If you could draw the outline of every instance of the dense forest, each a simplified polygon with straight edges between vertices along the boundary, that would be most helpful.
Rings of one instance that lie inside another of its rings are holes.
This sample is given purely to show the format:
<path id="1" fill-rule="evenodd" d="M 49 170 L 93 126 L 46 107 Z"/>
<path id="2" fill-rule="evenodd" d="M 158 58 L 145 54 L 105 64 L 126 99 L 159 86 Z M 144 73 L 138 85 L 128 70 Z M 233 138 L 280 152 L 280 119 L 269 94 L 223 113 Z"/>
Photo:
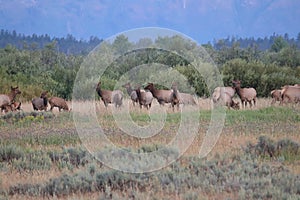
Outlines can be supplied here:
<path id="1" fill-rule="evenodd" d="M 68 99 L 72 97 L 73 84 L 78 70 L 89 52 L 103 41 L 95 37 L 91 37 L 89 41 L 77 40 L 69 34 L 66 38 L 51 38 L 47 35 L 37 36 L 38 35 L 26 36 L 12 32 L 1 30 L 0 37 L 0 93 L 7 93 L 11 85 L 18 85 L 22 91 L 21 100 L 29 100 L 34 97 L 39 95 L 43 90 L 47 90 L 52 94 Z M 231 80 L 236 79 L 242 80 L 242 87 L 250 86 L 257 89 L 258 95 L 264 97 L 269 96 L 270 91 L 286 84 L 291 84 L 300 83 L 300 33 L 297 39 L 291 38 L 286 35 L 275 35 L 261 39 L 248 38 L 244 39 L 229 38 L 202 45 L 217 66 L 223 77 L 224 85 L 231 85 Z M 144 38 L 135 42 L 130 42 L 126 36 L 122 35 L 116 38 L 113 42 L 105 44 L 106 51 L 113 55 L 116 54 L 125 54 L 118 62 L 113 62 L 101 79 L 106 80 L 104 87 L 111 89 L 116 81 L 125 73 L 137 64 L 162 63 L 171 67 L 185 76 L 189 82 L 195 89 L 195 93 L 199 96 L 208 96 L 210 91 L 207 89 L 204 81 L 200 74 L 195 72 L 190 63 L 174 54 L 162 51 L 160 52 L 148 50 L 137 52 L 130 52 L 130 49 L 140 47 L 144 44 L 158 46 L 167 45 L 169 49 L 175 52 L 184 51 L 193 51 L 197 44 L 192 45 L 179 36 L 165 37 L 160 37 L 155 40 L 148 38 Z M 147 81 L 147 76 L 140 79 Z"/>

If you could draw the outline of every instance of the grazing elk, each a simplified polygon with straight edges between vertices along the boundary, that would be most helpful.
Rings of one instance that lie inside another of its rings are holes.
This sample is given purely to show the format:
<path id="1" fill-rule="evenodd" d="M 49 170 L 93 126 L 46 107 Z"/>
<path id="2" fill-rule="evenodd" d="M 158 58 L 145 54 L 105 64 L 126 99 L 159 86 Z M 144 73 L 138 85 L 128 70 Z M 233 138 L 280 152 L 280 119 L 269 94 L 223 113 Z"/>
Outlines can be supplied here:
<path id="1" fill-rule="evenodd" d="M 226 92 L 225 91 L 224 95 L 221 96 L 221 100 L 228 109 L 232 108 L 236 110 L 239 110 L 240 109 L 239 102 L 234 102 L 233 98 L 232 98 L 231 94 L 230 94 Z"/>
<path id="2" fill-rule="evenodd" d="M 140 104 L 140 108 L 142 108 L 142 106 L 146 107 L 147 109 L 151 108 L 152 100 L 153 100 L 153 96 L 151 92 L 147 91 L 142 91 L 141 92 L 140 87 L 139 87 L 135 90 L 137 95 L 139 104 Z"/>
<path id="3" fill-rule="evenodd" d="M 166 103 L 171 103 L 171 105 L 174 112 L 174 106 L 177 105 L 178 107 L 179 103 L 179 99 L 176 96 L 172 90 L 160 90 L 156 89 L 153 83 L 148 83 L 148 84 L 145 88 L 145 90 L 149 90 L 152 94 L 154 98 L 156 98 L 158 102 L 160 105 L 164 105 Z"/>
<path id="4" fill-rule="evenodd" d="M 50 109 L 52 111 L 54 107 L 58 107 L 60 113 L 61 109 L 62 109 L 66 111 L 70 111 L 67 104 L 65 100 L 59 97 L 52 97 L 49 99 Z"/>
<path id="5" fill-rule="evenodd" d="M 247 105 L 247 101 L 250 105 L 250 109 L 252 106 L 252 100 L 255 107 L 256 101 L 256 96 L 257 94 L 255 89 L 253 88 L 241 88 L 241 81 L 237 80 L 236 81 L 232 81 L 234 88 L 236 92 L 240 98 L 241 100 L 242 106 L 244 109 Z"/>
<path id="6" fill-rule="evenodd" d="M 96 90 L 98 94 L 101 98 L 103 101 L 106 108 L 107 108 L 108 104 L 114 103 L 112 104 L 114 104 L 116 108 L 121 106 L 123 102 L 123 95 L 122 91 L 118 90 L 111 91 L 109 90 L 105 90 L 101 89 L 101 82 L 98 82 L 97 87 L 96 85 Z"/>
<path id="7" fill-rule="evenodd" d="M 127 83 L 121 86 L 124 87 L 127 91 L 127 92 L 131 99 L 134 106 L 135 106 L 135 103 L 138 103 L 139 99 L 138 101 L 137 91 L 132 89 L 131 85 L 129 84 L 131 83 Z"/>
<path id="8" fill-rule="evenodd" d="M 174 96 L 177 98 L 175 99 L 179 99 L 179 104 L 188 105 L 197 105 L 196 100 L 195 102 L 194 98 L 191 94 L 179 92 L 177 88 L 177 84 L 173 84 L 171 88 L 173 90 Z"/>
<path id="9" fill-rule="evenodd" d="M 5 110 L 3 111 L 7 111 L 8 107 L 7 107 L 8 105 L 11 109 L 12 110 L 13 108 L 11 106 L 15 101 L 16 96 L 19 94 L 21 94 L 21 91 L 17 88 L 19 87 L 11 87 L 11 90 L 10 94 L 0 94 L 0 107 L 2 111 Z"/>
<path id="10" fill-rule="evenodd" d="M 272 100 L 271 105 L 275 104 L 277 100 L 278 101 L 281 102 L 282 101 L 282 97 L 281 90 L 277 89 L 273 90 L 272 90 L 270 94 L 271 94 Z"/>
<path id="11" fill-rule="evenodd" d="M 11 103 L 10 105 L 8 105 L 1 107 L 1 112 L 5 111 L 3 112 L 7 113 L 9 111 L 18 111 L 16 110 L 20 111 L 22 110 L 21 107 L 21 102 L 15 102 Z"/>
<path id="12" fill-rule="evenodd" d="M 48 101 L 47 95 L 48 93 L 49 92 L 46 91 L 42 92 L 39 98 L 34 98 L 32 101 L 32 105 L 34 110 L 36 111 L 40 110 L 41 112 L 42 110 L 47 111 Z"/>
<path id="13" fill-rule="evenodd" d="M 281 95 L 282 99 L 280 103 L 280 105 L 284 103 L 298 103 L 300 100 L 300 87 L 298 86 L 291 86 L 287 85 L 283 87 L 282 86 Z"/>
<path id="14" fill-rule="evenodd" d="M 214 90 L 214 91 L 212 95 L 212 99 L 214 103 L 217 103 L 224 93 L 228 93 L 226 94 L 228 95 L 232 98 L 234 97 L 235 93 L 235 89 L 232 87 L 216 87 Z"/>

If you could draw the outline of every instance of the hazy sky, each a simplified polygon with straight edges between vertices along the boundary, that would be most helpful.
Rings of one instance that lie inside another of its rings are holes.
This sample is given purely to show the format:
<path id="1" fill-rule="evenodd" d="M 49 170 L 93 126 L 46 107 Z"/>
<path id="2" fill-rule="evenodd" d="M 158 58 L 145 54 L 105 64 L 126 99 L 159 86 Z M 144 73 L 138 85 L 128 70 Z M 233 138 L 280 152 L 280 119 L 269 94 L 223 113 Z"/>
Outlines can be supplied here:
<path id="1" fill-rule="evenodd" d="M 300 0 L 80 0 L 0 0 L 0 29 L 15 30 L 19 33 L 29 35 L 34 33 L 39 34 L 47 34 L 53 37 L 63 37 L 70 33 L 78 39 L 87 39 L 91 36 L 96 36 L 103 39 L 127 30 L 144 27 L 159 27 L 172 29 L 183 33 L 194 39 L 200 43 L 204 43 L 229 36 L 248 37 L 263 37 L 275 34 L 281 34 L 288 33 L 290 37 L 296 37 L 300 30 Z"/>

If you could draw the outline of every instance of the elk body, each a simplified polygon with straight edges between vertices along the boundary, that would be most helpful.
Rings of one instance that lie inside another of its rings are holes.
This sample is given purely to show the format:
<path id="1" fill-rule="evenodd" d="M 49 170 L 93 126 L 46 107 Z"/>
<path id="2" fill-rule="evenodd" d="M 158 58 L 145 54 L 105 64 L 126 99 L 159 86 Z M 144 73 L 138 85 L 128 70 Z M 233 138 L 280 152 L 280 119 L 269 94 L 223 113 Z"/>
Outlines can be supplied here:
<path id="1" fill-rule="evenodd" d="M 66 102 L 63 98 L 57 97 L 52 97 L 49 99 L 50 109 L 52 111 L 54 107 L 58 107 L 59 111 L 59 113 L 62 109 L 66 111 L 70 111 L 69 110 L 68 106 Z"/>
<path id="2" fill-rule="evenodd" d="M 140 108 L 142 108 L 142 106 L 146 107 L 147 109 L 151 108 L 151 105 L 153 100 L 153 96 L 151 92 L 146 91 L 142 91 L 141 92 L 140 87 L 139 87 L 135 90 L 137 95 L 139 104 L 140 104 Z"/>
<path id="3" fill-rule="evenodd" d="M 228 93 L 226 94 L 228 95 L 232 98 L 234 97 L 235 93 L 235 89 L 231 87 L 217 87 L 216 89 L 215 87 L 213 94 L 212 93 L 212 98 L 214 103 L 217 103 L 224 93 Z"/>
<path id="4" fill-rule="evenodd" d="M 179 104 L 188 105 L 197 105 L 196 101 L 195 101 L 193 96 L 191 94 L 179 92 L 177 88 L 177 85 L 173 84 L 172 87 L 173 93 L 175 97 L 175 98 L 179 100 Z"/>
<path id="5" fill-rule="evenodd" d="M 232 81 L 234 88 L 236 92 L 240 98 L 241 99 L 242 107 L 246 107 L 248 102 L 250 105 L 250 109 L 252 106 L 252 101 L 255 107 L 256 101 L 256 96 L 257 94 L 255 89 L 253 88 L 241 88 L 241 81 L 237 80 L 238 81 Z"/>
<path id="6" fill-rule="evenodd" d="M 99 96 L 100 96 L 104 103 L 105 107 L 107 107 L 109 103 L 110 104 L 114 104 L 116 108 L 121 106 L 123 102 L 123 95 L 122 91 L 118 90 L 111 91 L 109 90 L 105 90 L 101 89 L 101 83 L 100 81 L 97 85 L 96 90 Z"/>
<path id="7" fill-rule="evenodd" d="M 292 86 L 286 85 L 288 86 L 284 86 L 281 91 L 282 99 L 280 104 L 285 103 L 298 103 L 300 100 L 300 87 L 298 86 Z"/>
<path id="8" fill-rule="evenodd" d="M 18 94 L 21 94 L 21 91 L 17 88 L 19 87 L 11 87 L 11 92 L 8 94 L 0 94 L 0 106 L 1 110 L 2 110 L 6 111 L 8 107 L 6 106 L 8 106 L 12 109 L 11 105 L 15 102 L 15 99 Z"/>
<path id="9" fill-rule="evenodd" d="M 232 108 L 236 110 L 239 110 L 240 109 L 239 104 L 239 102 L 234 102 L 233 98 L 232 98 L 231 94 L 230 94 L 226 92 L 225 91 L 224 95 L 221 96 L 221 100 L 225 106 L 227 106 L 228 109 Z"/>
<path id="10" fill-rule="evenodd" d="M 40 97 L 38 98 L 34 98 L 32 101 L 32 105 L 34 110 L 36 111 L 40 110 L 40 111 L 44 110 L 45 111 L 47 110 L 48 102 L 47 93 L 49 92 L 45 91 L 43 92 L 42 92 Z"/>
<path id="11" fill-rule="evenodd" d="M 281 90 L 277 89 L 276 90 L 272 90 L 270 94 L 271 94 L 272 100 L 271 105 L 275 104 L 277 100 L 278 101 L 281 102 L 282 101 L 282 97 Z"/>
<path id="12" fill-rule="evenodd" d="M 130 97 L 132 101 L 132 102 L 134 106 L 136 102 L 137 104 L 139 100 L 138 97 L 137 92 L 138 91 L 134 90 L 133 89 L 130 84 L 131 83 L 127 83 L 121 86 L 124 87 L 127 91 L 127 92 Z"/>
<path id="13" fill-rule="evenodd" d="M 157 100 L 160 105 L 164 105 L 166 103 L 171 103 L 171 105 L 174 111 L 174 106 L 179 104 L 179 100 L 177 99 L 175 94 L 174 94 L 172 90 L 160 90 L 156 89 L 153 83 L 148 83 L 148 84 L 145 88 L 145 90 L 149 90 L 152 93 L 153 97 L 157 99 Z"/>
<path id="14" fill-rule="evenodd" d="M 4 111 L 6 113 L 9 111 L 18 111 L 22 110 L 21 107 L 21 102 L 14 102 L 12 103 L 10 104 L 12 105 L 7 105 L 2 107 L 1 110 L 2 113 Z"/>
<path id="15" fill-rule="evenodd" d="M 234 102 L 233 97 L 235 93 L 235 89 L 231 87 L 216 87 L 214 91 L 212 97 L 213 103 L 217 105 L 227 106 L 229 110 L 231 108 L 238 110 L 237 109 L 241 108 L 239 106 L 239 102 Z"/>

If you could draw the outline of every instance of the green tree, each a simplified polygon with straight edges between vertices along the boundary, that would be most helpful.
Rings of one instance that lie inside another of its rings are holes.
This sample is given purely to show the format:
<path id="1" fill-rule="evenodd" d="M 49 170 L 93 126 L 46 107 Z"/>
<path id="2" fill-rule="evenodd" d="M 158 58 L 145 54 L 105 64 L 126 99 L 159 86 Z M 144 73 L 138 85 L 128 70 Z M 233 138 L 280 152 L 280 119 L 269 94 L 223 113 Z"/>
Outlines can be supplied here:
<path id="1" fill-rule="evenodd" d="M 120 35 L 116 37 L 112 45 L 114 50 L 117 54 L 122 55 L 131 49 L 133 45 L 130 41 L 129 43 L 128 37 L 127 37 L 124 35 Z"/>
<path id="2" fill-rule="evenodd" d="M 280 51 L 284 48 L 288 46 L 288 44 L 281 35 L 280 37 L 275 38 L 275 39 L 271 47 L 271 51 L 278 52 Z"/>

